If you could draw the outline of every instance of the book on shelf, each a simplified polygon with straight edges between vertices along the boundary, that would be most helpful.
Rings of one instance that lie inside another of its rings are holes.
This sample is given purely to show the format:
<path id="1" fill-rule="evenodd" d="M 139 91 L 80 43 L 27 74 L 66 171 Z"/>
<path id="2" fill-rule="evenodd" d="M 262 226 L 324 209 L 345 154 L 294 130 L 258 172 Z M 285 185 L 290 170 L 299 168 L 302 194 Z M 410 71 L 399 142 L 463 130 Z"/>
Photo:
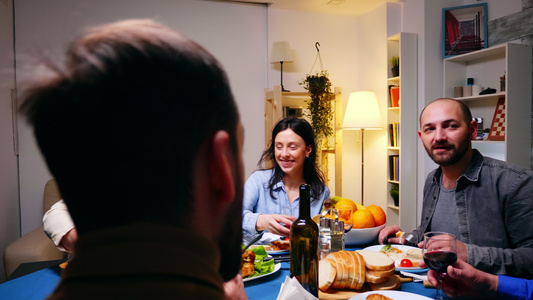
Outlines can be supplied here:
<path id="1" fill-rule="evenodd" d="M 399 103 L 400 87 L 398 86 L 390 86 L 390 91 L 391 107 L 399 107 Z"/>
<path id="2" fill-rule="evenodd" d="M 398 122 L 394 122 L 389 124 L 389 128 L 390 144 L 391 147 L 398 147 L 399 135 L 399 128 L 400 124 Z"/>
<path id="3" fill-rule="evenodd" d="M 399 155 L 389 155 L 389 179 L 393 181 L 398 181 L 399 179 Z"/>

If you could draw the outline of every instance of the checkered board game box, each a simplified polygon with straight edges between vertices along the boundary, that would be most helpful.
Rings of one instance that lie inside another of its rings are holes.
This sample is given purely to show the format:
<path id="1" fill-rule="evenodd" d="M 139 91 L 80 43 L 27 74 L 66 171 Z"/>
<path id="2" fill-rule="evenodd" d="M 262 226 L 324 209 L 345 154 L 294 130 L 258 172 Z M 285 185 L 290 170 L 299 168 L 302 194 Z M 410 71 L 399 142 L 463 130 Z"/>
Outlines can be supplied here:
<path id="1" fill-rule="evenodd" d="M 490 140 L 497 140 L 501 141 L 505 140 L 505 129 L 506 131 L 505 124 L 505 97 L 500 97 L 497 103 L 491 127 L 488 138 Z"/>

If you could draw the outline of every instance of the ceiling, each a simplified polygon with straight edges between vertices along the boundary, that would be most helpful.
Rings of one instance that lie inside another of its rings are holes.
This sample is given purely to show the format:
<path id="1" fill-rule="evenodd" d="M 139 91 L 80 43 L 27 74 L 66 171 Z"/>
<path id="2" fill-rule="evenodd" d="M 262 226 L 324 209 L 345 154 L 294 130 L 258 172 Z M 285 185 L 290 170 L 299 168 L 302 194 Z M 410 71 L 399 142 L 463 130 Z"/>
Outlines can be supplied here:
<path id="1" fill-rule="evenodd" d="M 264 3 L 268 3 L 270 8 L 291 10 L 307 12 L 321 13 L 348 16 L 358 16 L 368 12 L 387 2 L 401 2 L 404 0 L 232 0 L 239 2 Z"/>

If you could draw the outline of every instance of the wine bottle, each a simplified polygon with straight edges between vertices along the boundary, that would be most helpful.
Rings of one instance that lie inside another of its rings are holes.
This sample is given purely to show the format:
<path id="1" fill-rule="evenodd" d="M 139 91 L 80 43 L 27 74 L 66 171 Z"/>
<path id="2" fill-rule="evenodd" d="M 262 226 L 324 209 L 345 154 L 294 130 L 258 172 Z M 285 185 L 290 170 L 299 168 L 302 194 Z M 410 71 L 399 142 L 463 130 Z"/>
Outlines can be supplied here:
<path id="1" fill-rule="evenodd" d="M 318 225 L 311 219 L 310 212 L 310 186 L 306 184 L 302 184 L 299 188 L 300 199 L 299 208 L 299 216 L 292 224 L 290 230 L 290 272 L 291 277 L 295 277 L 304 288 L 317 298 L 318 296 L 318 274 L 319 250 L 318 246 L 319 242 L 319 232 Z"/>

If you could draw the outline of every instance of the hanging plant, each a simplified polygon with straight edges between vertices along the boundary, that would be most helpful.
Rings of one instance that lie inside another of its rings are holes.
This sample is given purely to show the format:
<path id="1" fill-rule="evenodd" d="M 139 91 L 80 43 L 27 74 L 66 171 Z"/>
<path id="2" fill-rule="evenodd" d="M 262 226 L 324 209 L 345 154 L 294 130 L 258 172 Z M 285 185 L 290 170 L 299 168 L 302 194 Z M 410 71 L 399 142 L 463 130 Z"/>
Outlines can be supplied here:
<path id="1" fill-rule="evenodd" d="M 317 145 L 317 147 L 321 147 L 324 138 L 327 144 L 328 137 L 333 135 L 333 128 L 332 124 L 333 116 L 333 111 L 331 102 L 334 98 L 335 94 L 331 92 L 331 83 L 328 77 L 328 71 L 322 70 L 321 72 L 314 75 L 307 75 L 305 79 L 301 82 L 298 82 L 310 93 L 310 99 L 306 101 L 309 112 L 305 115 L 311 119 Z"/>

